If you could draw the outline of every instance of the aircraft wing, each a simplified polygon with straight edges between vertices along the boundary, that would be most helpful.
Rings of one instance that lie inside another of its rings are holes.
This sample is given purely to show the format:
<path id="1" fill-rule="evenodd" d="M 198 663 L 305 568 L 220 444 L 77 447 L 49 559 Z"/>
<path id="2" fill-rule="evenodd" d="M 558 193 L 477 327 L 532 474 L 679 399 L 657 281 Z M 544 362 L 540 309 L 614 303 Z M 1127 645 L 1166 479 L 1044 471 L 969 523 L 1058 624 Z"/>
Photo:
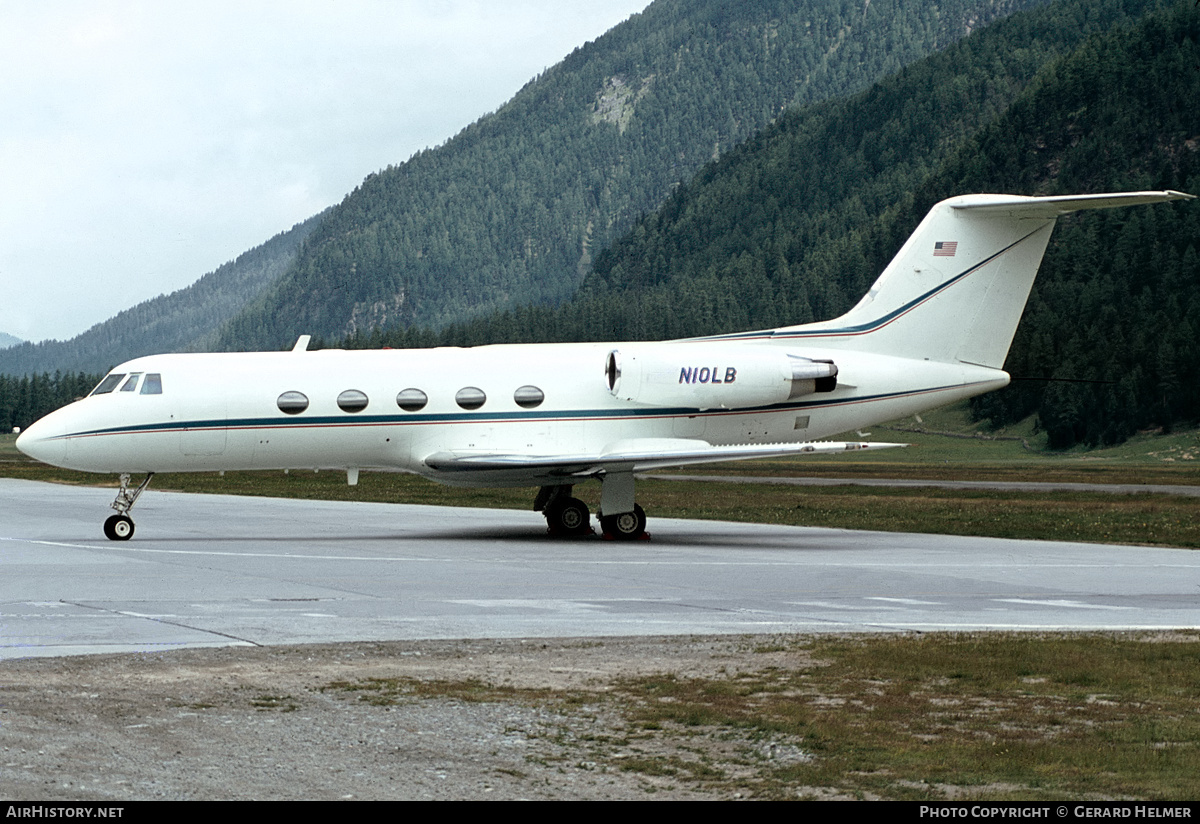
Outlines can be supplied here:
<path id="1" fill-rule="evenodd" d="M 701 440 L 640 438 L 623 440 L 607 445 L 599 454 L 551 455 L 487 453 L 474 450 L 451 450 L 431 454 L 423 460 L 426 466 L 440 473 L 490 474 L 500 477 L 543 479 L 549 477 L 590 477 L 602 472 L 629 471 L 635 472 L 700 463 L 811 454 L 832 453 L 905 446 L 907 444 L 855 442 L 824 442 L 715 446 Z"/>

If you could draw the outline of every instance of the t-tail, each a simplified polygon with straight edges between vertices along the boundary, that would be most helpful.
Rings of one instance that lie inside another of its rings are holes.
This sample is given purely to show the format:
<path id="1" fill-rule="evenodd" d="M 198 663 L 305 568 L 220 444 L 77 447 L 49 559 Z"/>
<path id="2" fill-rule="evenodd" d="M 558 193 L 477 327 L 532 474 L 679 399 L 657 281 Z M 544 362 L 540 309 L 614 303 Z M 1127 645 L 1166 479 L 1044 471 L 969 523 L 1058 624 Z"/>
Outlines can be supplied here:
<path id="1" fill-rule="evenodd" d="M 915 359 L 976 365 L 998 369 L 1002 367 L 1057 218 L 1072 211 L 1154 203 L 1195 197 L 1174 191 L 1043 197 L 979 194 L 954 197 L 935 205 L 860 302 L 847 313 L 833 320 L 775 330 L 774 340 L 809 340 L 822 347 L 860 350 Z"/>

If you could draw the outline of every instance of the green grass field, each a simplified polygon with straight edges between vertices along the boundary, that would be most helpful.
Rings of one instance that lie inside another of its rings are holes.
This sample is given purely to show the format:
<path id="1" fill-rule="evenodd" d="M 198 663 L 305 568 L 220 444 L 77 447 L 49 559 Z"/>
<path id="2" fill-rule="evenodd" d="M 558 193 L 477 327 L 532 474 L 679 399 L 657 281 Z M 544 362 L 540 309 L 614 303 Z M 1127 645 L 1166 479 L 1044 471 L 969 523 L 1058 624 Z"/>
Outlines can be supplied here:
<path id="1" fill-rule="evenodd" d="M 591 770 L 632 772 L 645 777 L 647 793 L 660 781 L 729 798 L 1003 801 L 1194 800 L 1200 792 L 1200 716 L 1194 698 L 1200 688 L 1200 641 L 1194 632 L 1109 634 L 959 634 L 775 636 L 716 642 L 742 645 L 744 653 L 725 666 L 705 677 L 669 671 L 597 681 L 583 688 L 518 687 L 497 681 L 404 677 L 337 680 L 319 686 L 320 692 L 382 711 L 395 705 L 436 698 L 467 702 L 520 704 L 570 716 L 606 714 L 604 732 L 576 736 L 565 724 L 558 763 L 594 765 Z"/>

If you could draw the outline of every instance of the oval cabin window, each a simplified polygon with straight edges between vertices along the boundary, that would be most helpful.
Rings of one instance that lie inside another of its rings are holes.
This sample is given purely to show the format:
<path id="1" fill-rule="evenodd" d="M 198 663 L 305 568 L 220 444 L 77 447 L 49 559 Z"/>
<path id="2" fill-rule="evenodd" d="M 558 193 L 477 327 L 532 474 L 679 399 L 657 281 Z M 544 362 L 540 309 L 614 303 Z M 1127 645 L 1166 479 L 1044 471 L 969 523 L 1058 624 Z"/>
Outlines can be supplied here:
<path id="1" fill-rule="evenodd" d="M 361 411 L 367 407 L 368 403 L 368 398 L 365 393 L 354 389 L 341 392 L 337 398 L 337 405 L 344 411 L 350 413 L 356 413 Z"/>
<path id="2" fill-rule="evenodd" d="M 278 408 L 283 412 L 287 414 L 298 414 L 304 411 L 308 408 L 309 402 L 308 398 L 303 393 L 296 391 L 287 391 L 280 395 L 277 401 Z"/>
<path id="3" fill-rule="evenodd" d="M 408 388 L 401 391 L 397 396 L 396 401 L 399 407 L 404 410 L 409 412 L 418 411 L 424 408 L 429 400 L 426 393 L 421 390 L 414 388 Z"/>
<path id="4" fill-rule="evenodd" d="M 467 410 L 472 410 L 480 408 L 486 401 L 486 394 L 480 389 L 476 387 L 465 387 L 456 393 L 455 399 L 459 406 Z"/>
<path id="5" fill-rule="evenodd" d="M 540 388 L 530 385 L 525 385 L 517 389 L 514 394 L 514 400 L 518 406 L 528 409 L 534 408 L 540 405 L 544 400 L 544 393 Z"/>

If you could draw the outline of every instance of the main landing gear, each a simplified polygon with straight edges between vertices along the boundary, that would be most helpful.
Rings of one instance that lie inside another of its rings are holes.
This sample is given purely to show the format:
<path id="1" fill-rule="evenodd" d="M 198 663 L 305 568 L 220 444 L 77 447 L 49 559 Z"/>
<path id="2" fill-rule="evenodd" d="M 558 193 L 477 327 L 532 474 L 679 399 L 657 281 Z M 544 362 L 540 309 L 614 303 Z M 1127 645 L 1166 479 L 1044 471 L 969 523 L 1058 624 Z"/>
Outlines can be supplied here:
<path id="1" fill-rule="evenodd" d="M 649 535 L 645 532 L 646 522 L 646 514 L 640 505 L 635 504 L 632 512 L 609 516 L 601 514 L 600 519 L 602 528 L 605 536 L 617 540 L 638 540 Z"/>
<path id="2" fill-rule="evenodd" d="M 120 486 L 115 499 L 111 506 L 118 514 L 109 517 L 105 522 L 103 528 L 105 536 L 110 540 L 123 541 L 130 539 L 134 532 L 135 526 L 128 514 L 141 493 L 148 487 L 154 473 L 148 473 L 142 483 L 131 491 L 129 485 L 131 476 L 127 474 L 120 474 Z"/>
<path id="3" fill-rule="evenodd" d="M 646 516 L 642 507 L 633 501 L 633 478 L 631 473 L 609 473 L 603 476 L 601 510 L 598 514 L 604 537 L 611 540 L 630 540 L 649 539 L 646 530 Z M 571 495 L 573 485 L 542 486 L 534 502 L 534 511 L 541 511 L 546 518 L 550 535 L 560 537 L 572 537 L 594 534 L 587 505 Z M 618 513 L 607 515 L 605 511 Z"/>
<path id="4" fill-rule="evenodd" d="M 571 496 L 572 485 L 545 486 L 540 489 L 534 504 L 534 509 L 543 513 L 547 521 L 549 534 L 558 537 L 571 537 L 593 534 L 588 507 L 584 502 Z"/>

